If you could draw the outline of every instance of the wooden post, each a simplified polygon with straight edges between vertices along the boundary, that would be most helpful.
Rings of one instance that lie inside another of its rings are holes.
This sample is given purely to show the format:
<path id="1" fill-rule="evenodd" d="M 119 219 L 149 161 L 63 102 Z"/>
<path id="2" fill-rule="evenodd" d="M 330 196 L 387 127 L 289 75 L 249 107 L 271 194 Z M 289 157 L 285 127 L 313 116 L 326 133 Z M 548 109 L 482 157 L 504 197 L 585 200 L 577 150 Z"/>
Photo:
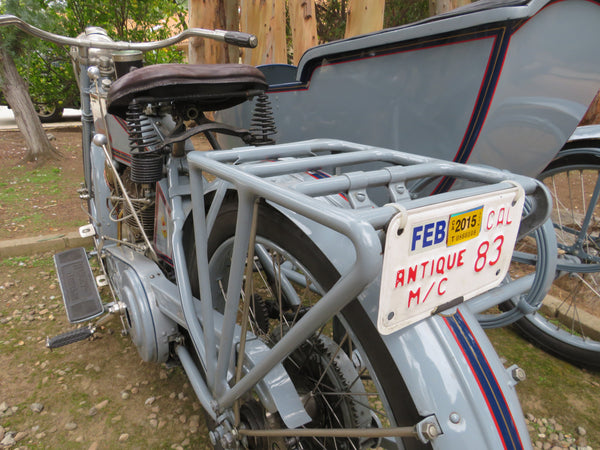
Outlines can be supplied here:
<path id="1" fill-rule="evenodd" d="M 383 24 L 385 0 L 349 0 L 348 3 L 346 27 L 345 34 L 345 38 L 380 30 L 383 28 Z"/>
<path id="2" fill-rule="evenodd" d="M 435 15 L 450 11 L 458 7 L 466 5 L 471 3 L 471 0 L 429 0 L 429 5 L 430 15 Z"/>
<path id="3" fill-rule="evenodd" d="M 317 27 L 314 0 L 288 0 L 288 4 L 290 19 L 290 27 L 292 32 L 293 52 L 293 63 L 297 64 L 304 52 L 308 49 L 318 44 L 317 31 Z"/>
<path id="4" fill-rule="evenodd" d="M 189 0 L 189 27 L 195 27 L 211 29 L 226 29 L 224 0 Z M 204 63 L 208 64 L 229 62 L 225 44 L 208 39 L 198 38 L 193 38 L 189 40 L 188 53 L 188 62 L 191 64 L 197 64 Z"/>
<path id="5" fill-rule="evenodd" d="M 252 50 L 244 49 L 242 59 L 245 64 L 256 65 L 268 63 L 287 63 L 286 23 L 285 2 L 281 0 L 240 0 L 240 11 L 241 13 L 240 24 L 241 31 L 254 34 L 258 37 L 258 46 Z"/>

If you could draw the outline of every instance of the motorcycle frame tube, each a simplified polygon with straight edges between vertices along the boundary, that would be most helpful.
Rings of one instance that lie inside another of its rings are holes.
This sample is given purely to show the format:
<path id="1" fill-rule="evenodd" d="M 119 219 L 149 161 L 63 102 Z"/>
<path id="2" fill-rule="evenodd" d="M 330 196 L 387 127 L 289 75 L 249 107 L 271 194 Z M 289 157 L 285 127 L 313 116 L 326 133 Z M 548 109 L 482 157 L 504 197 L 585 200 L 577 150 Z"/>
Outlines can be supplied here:
<path id="1" fill-rule="evenodd" d="M 84 179 L 86 188 L 91 189 L 91 176 L 90 157 L 91 143 L 94 127 L 93 128 L 94 121 L 91 106 L 89 94 L 91 88 L 90 81 L 87 71 L 88 66 L 87 49 L 80 48 L 81 54 L 79 58 L 80 71 L 79 72 L 79 79 L 81 110 L 82 136 L 82 147 L 83 163 Z"/>

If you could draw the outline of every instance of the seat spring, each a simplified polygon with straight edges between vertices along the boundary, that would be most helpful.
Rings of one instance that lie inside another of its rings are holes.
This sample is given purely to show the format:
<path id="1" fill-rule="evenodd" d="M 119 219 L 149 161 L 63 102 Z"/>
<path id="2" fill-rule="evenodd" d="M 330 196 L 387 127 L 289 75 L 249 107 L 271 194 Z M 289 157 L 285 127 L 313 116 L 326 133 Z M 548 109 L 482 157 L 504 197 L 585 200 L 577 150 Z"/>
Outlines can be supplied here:
<path id="1" fill-rule="evenodd" d="M 268 145 L 275 144 L 275 140 L 271 136 L 275 135 L 277 132 L 271 104 L 267 95 L 263 93 L 257 97 L 250 128 L 249 130 L 254 137 L 253 145 Z"/>

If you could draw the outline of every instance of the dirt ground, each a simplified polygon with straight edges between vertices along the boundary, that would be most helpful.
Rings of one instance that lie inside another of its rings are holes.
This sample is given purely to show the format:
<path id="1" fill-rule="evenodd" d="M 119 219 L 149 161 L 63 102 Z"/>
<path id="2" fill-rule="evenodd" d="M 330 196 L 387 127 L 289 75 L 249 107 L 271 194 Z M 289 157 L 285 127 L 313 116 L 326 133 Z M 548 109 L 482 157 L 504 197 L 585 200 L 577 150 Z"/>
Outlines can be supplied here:
<path id="1" fill-rule="evenodd" d="M 51 351 L 45 348 L 45 338 L 72 329 L 65 316 L 51 254 L 0 260 L 0 442 L 17 441 L 6 446 L 12 448 L 82 448 L 86 449 L 121 448 L 208 448 L 208 442 L 203 413 L 181 368 L 142 362 L 129 337 L 121 335 L 122 325 L 115 317 L 100 329 L 96 338 Z M 63 235 L 88 222 L 76 192 L 82 180 L 80 130 L 51 131 L 64 158 L 41 167 L 19 164 L 25 152 L 24 143 L 19 132 L 0 132 L 0 240 L 45 235 Z M 527 371 L 528 380 L 518 385 L 524 412 L 530 415 L 530 431 L 533 442 L 550 443 L 552 433 L 570 440 L 572 447 L 589 445 L 596 449 L 600 443 L 600 429 L 597 418 L 600 413 L 600 375 L 580 370 L 546 355 L 506 330 L 495 330 L 489 335 L 508 364 L 517 363 Z"/>
<path id="2" fill-rule="evenodd" d="M 133 448 L 208 448 L 208 442 L 203 413 L 182 369 L 142 362 L 130 338 L 121 334 L 123 327 L 116 316 L 99 329 L 94 340 L 82 342 L 50 351 L 45 346 L 46 338 L 75 328 L 66 319 L 51 254 L 0 260 L 0 448 L 88 448 L 92 449 Z M 82 183 L 80 130 L 76 129 L 50 131 L 63 157 L 42 166 L 20 163 L 26 151 L 20 132 L 1 132 L 0 137 L 0 240 L 34 236 L 59 236 L 76 230 L 88 220 L 76 191 Z"/>
<path id="3" fill-rule="evenodd" d="M 83 180 L 81 165 L 81 132 L 77 129 L 48 131 L 54 137 L 52 141 L 62 154 L 62 158 L 40 167 L 33 163 L 21 164 L 27 148 L 20 132 L 14 131 L 2 132 L 0 136 L 0 165 L 2 176 L 0 180 L 0 239 L 12 239 L 24 237 L 44 235 L 59 235 L 77 230 L 77 226 L 87 224 L 87 214 L 84 210 L 76 192 Z"/>

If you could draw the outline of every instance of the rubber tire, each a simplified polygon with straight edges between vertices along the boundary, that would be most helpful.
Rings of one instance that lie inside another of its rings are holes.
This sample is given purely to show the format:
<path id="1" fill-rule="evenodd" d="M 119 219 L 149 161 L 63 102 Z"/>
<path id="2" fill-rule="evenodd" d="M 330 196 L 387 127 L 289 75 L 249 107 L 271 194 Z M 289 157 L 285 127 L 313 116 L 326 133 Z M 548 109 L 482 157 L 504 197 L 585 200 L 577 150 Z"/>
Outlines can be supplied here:
<path id="1" fill-rule="evenodd" d="M 36 105 L 36 112 L 39 118 L 42 123 L 51 123 L 56 122 L 61 120 L 63 116 L 63 108 L 56 106 L 52 109 L 46 109 L 45 107 L 42 113 L 40 108 Z"/>
<path id="2" fill-rule="evenodd" d="M 341 311 L 341 315 L 362 347 L 369 356 L 369 361 L 383 390 L 380 395 L 385 396 L 397 426 L 411 426 L 422 420 L 411 397 L 398 367 L 392 362 L 392 358 L 380 335 L 370 320 L 365 320 L 367 314 L 358 300 L 355 299 Z M 262 202 L 259 206 L 257 225 L 257 235 L 265 237 L 291 254 L 311 273 L 317 278 L 321 286 L 327 290 L 333 286 L 340 276 L 332 264 L 310 239 L 281 213 Z M 222 207 L 215 222 L 215 226 L 209 239 L 208 248 L 209 259 L 222 243 L 234 236 L 237 213 L 237 203 L 228 201 Z M 416 439 L 403 439 L 404 448 L 409 449 L 432 448 Z M 191 250 L 188 255 L 188 267 L 194 272 L 195 251 Z M 187 245 L 188 249 L 196 247 Z"/>

